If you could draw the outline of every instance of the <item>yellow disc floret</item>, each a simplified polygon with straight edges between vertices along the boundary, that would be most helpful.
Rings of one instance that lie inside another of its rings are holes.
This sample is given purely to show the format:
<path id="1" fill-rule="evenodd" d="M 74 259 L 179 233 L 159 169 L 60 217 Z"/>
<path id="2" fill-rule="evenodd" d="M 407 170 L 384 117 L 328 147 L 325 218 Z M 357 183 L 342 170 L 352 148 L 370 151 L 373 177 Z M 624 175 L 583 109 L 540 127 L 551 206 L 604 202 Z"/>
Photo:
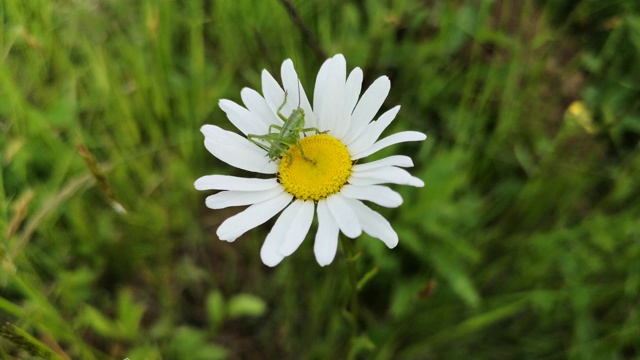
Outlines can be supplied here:
<path id="1" fill-rule="evenodd" d="M 290 147 L 287 154 L 282 157 L 279 168 L 279 179 L 285 190 L 298 199 L 318 201 L 340 191 L 343 185 L 346 184 L 351 174 L 352 164 L 348 150 L 342 142 L 326 134 L 318 134 L 301 139 L 297 144 Z"/>

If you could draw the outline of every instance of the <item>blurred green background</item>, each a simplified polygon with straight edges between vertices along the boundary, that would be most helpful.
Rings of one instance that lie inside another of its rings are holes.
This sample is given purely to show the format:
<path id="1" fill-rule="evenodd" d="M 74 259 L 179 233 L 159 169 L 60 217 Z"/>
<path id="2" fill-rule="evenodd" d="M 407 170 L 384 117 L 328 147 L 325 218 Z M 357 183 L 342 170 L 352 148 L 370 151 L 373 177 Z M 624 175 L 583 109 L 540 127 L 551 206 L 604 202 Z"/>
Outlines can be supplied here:
<path id="1" fill-rule="evenodd" d="M 0 0 L 0 355 L 5 358 L 120 359 L 311 359 L 356 357 L 378 359 L 640 359 L 640 53 L 640 2 L 633 0 L 503 0 L 294 1 L 295 12 L 279 1 L 141 0 Z M 223 97 L 239 102 L 242 87 L 261 89 L 260 72 L 264 67 L 277 77 L 283 59 L 293 58 L 309 95 L 323 57 L 343 52 L 350 68 L 363 67 L 366 87 L 378 76 L 389 75 L 393 87 L 383 109 L 399 104 L 403 107 L 390 132 L 413 129 L 429 134 L 425 143 L 397 145 L 385 153 L 411 154 L 417 166 L 410 171 L 427 183 L 424 189 L 393 186 L 406 200 L 399 209 L 373 208 L 389 218 L 401 239 L 394 251 L 364 235 L 356 241 L 359 274 L 378 269 L 359 295 L 362 309 L 362 336 L 352 344 L 351 329 L 344 315 L 350 292 L 344 255 L 341 250 L 333 264 L 323 269 L 314 261 L 311 234 L 298 251 L 273 270 L 260 263 L 259 249 L 271 223 L 250 232 L 231 245 L 218 240 L 214 229 L 237 209 L 213 211 L 203 206 L 207 193 L 194 191 L 193 180 L 208 173 L 247 175 L 215 159 L 204 149 L 200 126 L 210 123 L 233 129 L 216 102 Z"/>

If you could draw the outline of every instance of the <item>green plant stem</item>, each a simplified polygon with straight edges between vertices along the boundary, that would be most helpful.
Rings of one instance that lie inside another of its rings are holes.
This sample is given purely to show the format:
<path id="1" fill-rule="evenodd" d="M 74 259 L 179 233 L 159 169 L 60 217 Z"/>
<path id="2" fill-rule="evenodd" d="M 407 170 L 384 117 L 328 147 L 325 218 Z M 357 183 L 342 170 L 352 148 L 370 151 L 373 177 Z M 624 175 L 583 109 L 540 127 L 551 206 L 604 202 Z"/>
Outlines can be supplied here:
<path id="1" fill-rule="evenodd" d="M 352 240 L 341 235 L 341 240 L 344 252 L 345 252 L 347 265 L 349 282 L 351 286 L 350 312 L 352 328 L 352 342 L 355 340 L 359 332 L 358 326 L 359 316 L 359 308 L 358 287 L 357 272 L 355 264 L 353 245 Z"/>

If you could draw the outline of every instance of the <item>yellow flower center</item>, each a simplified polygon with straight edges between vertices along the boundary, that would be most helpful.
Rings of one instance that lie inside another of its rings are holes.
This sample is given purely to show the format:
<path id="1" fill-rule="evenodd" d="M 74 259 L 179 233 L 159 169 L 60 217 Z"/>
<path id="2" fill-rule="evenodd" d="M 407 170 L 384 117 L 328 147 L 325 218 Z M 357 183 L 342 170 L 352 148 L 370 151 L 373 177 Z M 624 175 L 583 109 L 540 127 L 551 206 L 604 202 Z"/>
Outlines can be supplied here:
<path id="1" fill-rule="evenodd" d="M 338 192 L 348 180 L 351 174 L 352 164 L 349 153 L 345 145 L 338 140 L 326 134 L 318 134 L 301 139 L 298 144 L 290 147 L 287 152 L 292 156 L 283 155 L 279 168 L 279 181 L 287 191 L 298 199 L 318 201 Z"/>

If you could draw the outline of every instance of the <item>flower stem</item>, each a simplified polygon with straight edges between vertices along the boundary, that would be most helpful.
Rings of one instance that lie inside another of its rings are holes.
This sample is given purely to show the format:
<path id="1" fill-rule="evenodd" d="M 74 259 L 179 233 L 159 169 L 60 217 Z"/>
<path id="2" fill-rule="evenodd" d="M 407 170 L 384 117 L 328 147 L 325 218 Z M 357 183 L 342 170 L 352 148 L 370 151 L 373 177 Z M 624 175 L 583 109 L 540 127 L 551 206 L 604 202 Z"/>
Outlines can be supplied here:
<path id="1" fill-rule="evenodd" d="M 350 312 L 350 320 L 352 327 L 352 342 L 356 340 L 359 332 L 359 328 L 358 324 L 359 320 L 359 306 L 357 273 L 355 261 L 356 260 L 354 252 L 352 240 L 345 237 L 341 236 L 342 247 L 345 252 L 347 265 L 349 282 L 351 286 Z"/>

